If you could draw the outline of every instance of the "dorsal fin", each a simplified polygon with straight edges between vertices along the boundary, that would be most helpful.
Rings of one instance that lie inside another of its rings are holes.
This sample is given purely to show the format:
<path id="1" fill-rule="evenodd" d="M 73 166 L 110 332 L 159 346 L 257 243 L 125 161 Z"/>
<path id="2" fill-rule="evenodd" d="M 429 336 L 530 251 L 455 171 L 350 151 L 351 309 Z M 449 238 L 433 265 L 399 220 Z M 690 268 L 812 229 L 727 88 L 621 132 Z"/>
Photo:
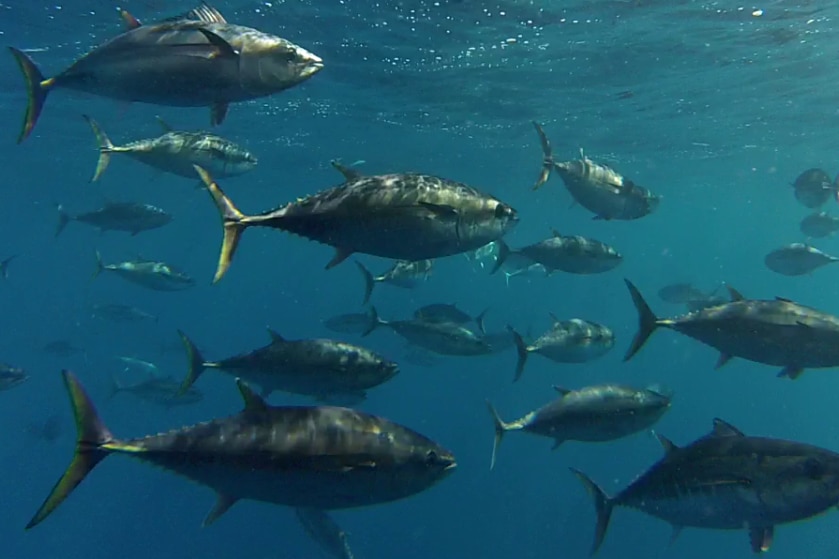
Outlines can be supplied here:
<path id="1" fill-rule="evenodd" d="M 159 116 L 155 116 L 159 124 L 165 133 L 172 132 L 173 128 L 163 119 Z"/>
<path id="2" fill-rule="evenodd" d="M 777 301 L 789 303 L 794 304 L 794 300 L 793 302 L 791 299 L 778 296 L 776 296 L 775 299 Z"/>
<path id="3" fill-rule="evenodd" d="M 271 338 L 272 342 L 284 342 L 285 340 L 280 334 L 271 328 L 267 326 L 267 330 Z"/>
<path id="4" fill-rule="evenodd" d="M 361 177 L 361 173 L 356 170 L 351 168 L 344 165 L 338 160 L 331 161 L 331 165 L 343 175 L 347 181 L 357 180 Z"/>
<path id="5" fill-rule="evenodd" d="M 191 10 L 184 15 L 184 19 L 196 20 L 206 23 L 227 23 L 227 22 L 223 15 L 215 8 L 203 1 L 200 6 Z"/>
<path id="6" fill-rule="evenodd" d="M 732 302 L 742 301 L 746 299 L 739 291 L 727 284 L 726 287 L 729 292 Z"/>
<path id="7" fill-rule="evenodd" d="M 673 443 L 670 439 L 656 432 L 655 435 L 658 440 L 662 446 L 665 452 L 665 458 L 671 454 L 679 449 L 679 447 Z"/>
<path id="8" fill-rule="evenodd" d="M 551 232 L 553 237 L 558 238 L 562 236 L 556 229 L 552 228 L 551 227 Z"/>
<path id="9" fill-rule="evenodd" d="M 744 433 L 732 425 L 719 418 L 715 418 L 713 421 L 713 428 L 710 436 L 715 437 L 743 437 Z"/>
<path id="10" fill-rule="evenodd" d="M 572 392 L 572 390 L 557 385 L 553 385 L 553 389 L 562 396 L 564 396 Z"/>
<path id="11" fill-rule="evenodd" d="M 121 10 L 120 15 L 128 31 L 138 28 L 142 26 L 141 22 L 134 16 L 126 10 Z"/>
<path id="12" fill-rule="evenodd" d="M 245 404 L 244 412 L 251 414 L 255 414 L 262 415 L 268 411 L 268 406 L 264 399 L 253 391 L 246 383 L 237 377 L 236 382 Z"/>

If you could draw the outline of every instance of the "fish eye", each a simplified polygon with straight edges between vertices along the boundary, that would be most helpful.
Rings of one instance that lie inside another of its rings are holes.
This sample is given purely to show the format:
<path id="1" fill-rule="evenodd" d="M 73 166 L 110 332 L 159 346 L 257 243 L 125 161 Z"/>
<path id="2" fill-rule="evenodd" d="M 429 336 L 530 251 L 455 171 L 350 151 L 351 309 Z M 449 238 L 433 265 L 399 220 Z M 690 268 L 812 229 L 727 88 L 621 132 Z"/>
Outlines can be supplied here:
<path id="1" fill-rule="evenodd" d="M 506 217 L 511 214 L 511 208 L 503 204 L 499 204 L 495 207 L 494 214 L 495 218 L 500 219 Z"/>
<path id="2" fill-rule="evenodd" d="M 426 454 L 425 460 L 427 464 L 431 465 L 435 464 L 439 461 L 439 457 L 436 451 L 432 450 L 429 450 Z"/>

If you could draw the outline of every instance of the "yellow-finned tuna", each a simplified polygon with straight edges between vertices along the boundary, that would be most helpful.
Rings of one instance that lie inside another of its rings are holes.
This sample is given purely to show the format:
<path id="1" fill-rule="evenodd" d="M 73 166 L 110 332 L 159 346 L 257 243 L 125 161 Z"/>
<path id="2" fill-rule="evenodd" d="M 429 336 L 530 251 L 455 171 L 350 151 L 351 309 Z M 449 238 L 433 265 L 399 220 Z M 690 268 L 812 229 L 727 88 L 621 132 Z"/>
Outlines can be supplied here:
<path id="1" fill-rule="evenodd" d="M 216 491 L 219 500 L 205 519 L 204 526 L 214 522 L 239 500 L 246 499 L 301 508 L 326 510 L 358 507 L 394 501 L 422 492 L 448 476 L 457 465 L 452 453 L 417 432 L 382 418 L 345 408 L 331 407 L 271 407 L 244 383 L 236 380 L 246 407 L 235 415 L 136 439 L 118 439 L 106 427 L 76 376 L 64 370 L 64 382 L 70 396 L 78 432 L 74 457 L 70 465 L 26 527 L 32 528 L 47 518 L 103 459 L 112 454 L 124 454 L 181 475 Z"/>

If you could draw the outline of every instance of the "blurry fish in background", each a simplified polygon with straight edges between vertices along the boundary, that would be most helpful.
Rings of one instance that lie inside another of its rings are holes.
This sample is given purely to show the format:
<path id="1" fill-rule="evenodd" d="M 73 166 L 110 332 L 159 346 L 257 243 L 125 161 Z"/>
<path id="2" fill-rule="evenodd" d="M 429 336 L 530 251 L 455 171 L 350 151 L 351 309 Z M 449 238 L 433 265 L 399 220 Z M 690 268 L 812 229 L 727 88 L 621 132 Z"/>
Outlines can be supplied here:
<path id="1" fill-rule="evenodd" d="M 800 174 L 793 183 L 794 193 L 797 200 L 805 206 L 812 209 L 820 207 L 827 202 L 831 195 L 837 196 L 837 185 L 832 181 L 830 177 L 824 170 L 816 168 L 811 168 Z"/>
<path id="2" fill-rule="evenodd" d="M 31 421 L 26 424 L 24 431 L 27 436 L 33 439 L 48 442 L 54 442 L 59 438 L 63 432 L 63 422 L 62 417 L 58 414 L 53 414 L 41 421 Z"/>
<path id="3" fill-rule="evenodd" d="M 92 279 L 96 278 L 102 271 L 109 271 L 130 282 L 155 291 L 179 291 L 195 286 L 195 280 L 184 272 L 167 263 L 140 259 L 112 264 L 104 264 L 100 254 L 97 250 L 95 254 L 97 267 L 92 275 Z"/>
<path id="4" fill-rule="evenodd" d="M 134 371 L 138 371 L 142 374 L 153 377 L 157 377 L 160 376 L 160 371 L 158 366 L 151 362 L 128 356 L 117 356 L 117 359 L 125 364 L 124 372 Z"/>
<path id="5" fill-rule="evenodd" d="M 416 318 L 408 320 L 397 320 L 385 321 L 380 318 L 374 306 L 371 310 L 371 326 L 364 335 L 369 334 L 381 326 L 387 327 L 391 329 L 410 343 L 439 354 L 453 356 L 471 356 L 488 355 L 493 353 L 493 349 L 482 336 L 459 324 L 448 322 L 430 322 Z"/>
<path id="6" fill-rule="evenodd" d="M 69 222 L 73 221 L 86 224 L 99 229 L 100 233 L 108 231 L 121 231 L 128 232 L 133 236 L 145 231 L 148 231 L 163 227 L 172 221 L 172 216 L 162 209 L 149 204 L 129 202 L 112 202 L 108 201 L 100 208 L 92 211 L 74 215 L 67 213 L 61 204 L 57 205 L 58 217 L 58 222 L 55 233 L 56 238 L 61 234 Z"/>
<path id="7" fill-rule="evenodd" d="M 415 288 L 422 281 L 426 281 L 432 272 L 433 264 L 433 260 L 427 259 L 418 261 L 406 261 L 400 260 L 394 263 L 392 267 L 384 273 L 378 276 L 374 276 L 362 263 L 356 261 L 356 264 L 361 272 L 365 282 L 365 293 L 362 305 L 365 305 L 368 303 L 376 283 L 386 283 L 398 287 L 409 289 Z"/>
<path id="8" fill-rule="evenodd" d="M 75 345 L 68 340 L 61 339 L 59 340 L 54 340 L 45 344 L 41 349 L 46 353 L 62 357 L 68 357 L 86 352 L 86 350 Z"/>
<path id="9" fill-rule="evenodd" d="M 348 544 L 347 535 L 327 512 L 319 509 L 307 508 L 296 508 L 295 512 L 298 520 L 309 536 L 329 555 L 336 559 L 355 559 Z"/>
<path id="10" fill-rule="evenodd" d="M 0 262 L 0 276 L 3 279 L 8 279 L 9 275 L 9 266 L 12 261 L 18 257 L 18 255 L 13 255 L 6 258 Z"/>
<path id="11" fill-rule="evenodd" d="M 533 260 L 520 252 L 511 252 L 505 256 L 500 265 L 498 263 L 502 244 L 496 240 L 487 245 L 464 255 L 469 262 L 475 267 L 492 272 L 499 270 L 504 274 L 506 284 L 509 288 L 511 277 L 531 277 L 536 276 L 547 277 L 549 273 L 545 266 Z"/>
<path id="12" fill-rule="evenodd" d="M 230 177 L 243 174 L 255 168 L 259 160 L 251 152 L 231 141 L 209 132 L 192 132 L 176 131 L 158 117 L 159 122 L 164 130 L 164 135 L 154 138 L 137 140 L 121 146 L 114 145 L 95 120 L 85 115 L 97 139 L 100 155 L 92 181 L 97 181 L 107 168 L 112 154 L 124 154 L 155 169 L 191 179 L 196 179 L 194 165 L 199 165 L 219 177 Z"/>
<path id="13" fill-rule="evenodd" d="M 812 238 L 821 238 L 833 235 L 837 231 L 839 231 L 839 217 L 835 217 L 823 211 L 810 214 L 801 220 L 799 228 L 801 232 Z"/>
<path id="14" fill-rule="evenodd" d="M 151 321 L 158 322 L 158 317 L 139 308 L 132 306 L 119 303 L 95 303 L 91 305 L 92 315 L 97 318 L 119 323 L 126 323 L 146 321 Z"/>
<path id="15" fill-rule="evenodd" d="M 564 236 L 554 230 L 552 237 L 516 250 L 510 250 L 503 240 L 498 241 L 499 249 L 496 265 L 493 271 L 503 265 L 506 259 L 513 254 L 522 255 L 529 260 L 543 265 L 548 274 L 558 271 L 575 274 L 597 274 L 607 272 L 622 264 L 623 256 L 612 247 L 597 240 L 579 236 Z"/>
<path id="16" fill-rule="evenodd" d="M 459 309 L 456 304 L 438 303 L 432 303 L 419 308 L 414 313 L 414 318 L 418 320 L 430 323 L 447 323 L 461 325 L 474 322 L 477 327 L 479 332 L 483 334 L 485 332 L 484 323 L 484 318 L 489 309 L 485 309 L 477 315 L 473 316 Z"/>
<path id="17" fill-rule="evenodd" d="M 668 303 L 675 304 L 685 304 L 691 301 L 705 298 L 706 294 L 701 290 L 690 283 L 677 283 L 666 285 L 658 290 L 658 295 L 660 299 Z"/>
<path id="18" fill-rule="evenodd" d="M 29 375 L 22 369 L 5 363 L 0 363 L 0 391 L 9 390 L 18 386 L 19 386 L 29 379 Z"/>
<path id="19" fill-rule="evenodd" d="M 331 331 L 338 333 L 361 335 L 373 328 L 374 320 L 369 311 L 365 313 L 349 313 L 333 316 L 323 322 L 324 326 Z"/>
<path id="20" fill-rule="evenodd" d="M 136 381 L 124 382 L 115 376 L 111 376 L 108 399 L 112 399 L 121 393 L 126 393 L 142 401 L 163 407 L 165 409 L 170 409 L 174 407 L 197 404 L 203 400 L 203 393 L 193 386 L 182 392 L 178 392 L 182 383 L 171 375 L 162 375 L 156 372 Z"/>
<path id="21" fill-rule="evenodd" d="M 839 258 L 825 253 L 811 246 L 800 243 L 793 243 L 772 251 L 765 257 L 765 264 L 770 270 L 783 275 L 794 276 L 809 274 L 819 268 L 832 263 L 839 262 Z"/>

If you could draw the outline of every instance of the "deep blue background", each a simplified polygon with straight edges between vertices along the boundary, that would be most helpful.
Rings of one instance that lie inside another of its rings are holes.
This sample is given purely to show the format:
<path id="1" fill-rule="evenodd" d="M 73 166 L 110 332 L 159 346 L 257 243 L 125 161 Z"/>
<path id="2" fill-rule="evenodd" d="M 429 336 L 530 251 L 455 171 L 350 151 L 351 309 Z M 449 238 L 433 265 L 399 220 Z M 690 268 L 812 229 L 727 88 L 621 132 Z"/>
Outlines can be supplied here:
<path id="1" fill-rule="evenodd" d="M 246 145 L 261 158 L 257 171 L 222 184 L 241 209 L 258 212 L 341 182 L 329 159 L 365 160 L 360 169 L 372 173 L 417 170 L 467 182 L 517 207 L 523 221 L 507 239 L 513 246 L 539 240 L 552 228 L 609 242 L 626 256 L 621 269 L 596 277 L 514 278 L 510 285 L 472 269 L 461 255 L 437 262 L 433 278 L 413 292 L 377 285 L 373 299 L 383 318 L 405 316 L 421 303 L 454 302 L 475 314 L 489 305 L 488 326 L 541 330 L 549 325 L 547 313 L 601 321 L 613 327 L 619 340 L 613 353 L 587 366 L 561 366 L 533 355 L 522 380 L 513 386 L 514 351 L 484 358 L 440 359 L 432 369 L 403 363 L 401 375 L 371 393 L 363 408 L 415 428 L 457 453 L 458 472 L 427 493 L 393 504 L 337 514 L 359 559 L 393 557 L 586 557 L 594 521 L 593 507 L 567 466 L 583 469 L 613 493 L 661 456 L 657 442 L 645 433 L 608 445 L 567 444 L 552 454 L 549 441 L 516 433 L 506 436 L 495 472 L 488 472 L 493 427 L 483 399 L 490 398 L 505 419 L 517 417 L 553 398 L 552 383 L 574 388 L 598 382 L 663 383 L 676 391 L 675 405 L 656 428 L 679 444 L 703 435 L 716 415 L 753 434 L 793 438 L 838 450 L 835 371 L 809 371 L 797 382 L 776 379 L 771 368 L 736 360 L 717 372 L 712 350 L 671 332 L 659 332 L 632 362 L 620 363 L 637 321 L 621 277 L 631 277 L 661 315 L 678 312 L 654 297 L 660 285 L 690 280 L 707 289 L 727 280 L 749 297 L 785 296 L 839 314 L 835 269 L 795 279 L 772 275 L 761 263 L 766 251 L 802 239 L 796 224 L 808 212 L 794 201 L 789 183 L 812 165 L 839 172 L 835 158 L 837 10 L 830 2 L 771 2 L 761 14 L 728 2 L 367 2 L 330 0 L 280 3 L 230 2 L 216 6 L 232 21 L 284 36 L 324 57 L 326 68 L 310 81 L 279 96 L 233 106 L 220 133 Z M 71 367 L 83 380 L 117 436 L 137 436 L 236 412 L 242 407 L 230 376 L 208 373 L 199 383 L 207 398 L 197 406 L 166 411 L 123 397 L 105 402 L 109 375 L 121 371 L 118 354 L 147 359 L 179 377 L 186 371 L 182 352 L 161 353 L 183 328 L 214 359 L 267 343 L 266 325 L 293 339 L 331 335 L 320 323 L 334 314 L 358 311 L 364 285 L 352 262 L 325 273 L 331 250 L 272 230 L 248 230 L 227 278 L 210 286 L 222 234 L 210 197 L 189 180 L 163 175 L 117 155 L 100 183 L 89 184 L 96 160 L 95 142 L 80 114 L 92 114 L 116 143 L 159 134 L 155 114 L 186 130 L 206 127 L 208 111 L 134 105 L 126 109 L 111 101 L 59 91 L 51 94 L 34 135 L 23 145 L 14 145 L 25 104 L 24 85 L 10 55 L 0 57 L 1 256 L 20 253 L 0 291 L 1 358 L 31 371 L 27 385 L 0 395 L 0 538 L 3 557 L 304 558 L 318 553 L 286 509 L 243 501 L 208 530 L 199 527 L 214 498 L 209 490 L 120 456 L 105 461 L 50 519 L 28 534 L 23 527 L 71 459 L 73 426 L 58 371 Z M 121 30 L 115 3 L 75 1 L 59 4 L 17 0 L 0 3 L 1 42 L 29 50 L 47 76 L 59 71 L 90 48 Z M 541 153 L 529 119 L 544 121 L 559 158 L 574 158 L 580 147 L 665 197 L 657 213 L 637 222 L 595 222 L 571 201 L 558 178 L 534 194 Z M 615 515 L 600 557 L 748 556 L 746 533 L 687 530 L 668 552 L 669 527 L 659 521 L 621 509 Z M 176 216 L 171 226 L 135 237 L 98 233 L 77 223 L 53 239 L 57 202 L 74 211 L 90 210 L 106 199 L 141 201 L 162 206 Z M 95 248 L 109 261 L 142 256 L 170 261 L 199 278 L 198 287 L 182 293 L 152 293 L 105 274 L 91 283 Z M 815 557 L 837 548 L 835 516 L 778 529 L 773 557 Z M 112 325 L 91 318 L 91 302 L 131 303 L 161 316 L 160 324 Z M 191 2 L 128 2 L 120 4 L 145 21 L 186 11 Z M 57 412 L 67 429 L 53 445 L 25 436 L 25 426 Z M 406 352 L 402 341 L 382 330 L 363 342 L 399 361 Z M 87 351 L 67 358 L 42 352 L 44 343 L 65 339 Z M 360 256 L 376 272 L 390 263 Z M 277 393 L 272 403 L 306 403 Z M 839 253 L 834 238 L 816 245 Z"/>

